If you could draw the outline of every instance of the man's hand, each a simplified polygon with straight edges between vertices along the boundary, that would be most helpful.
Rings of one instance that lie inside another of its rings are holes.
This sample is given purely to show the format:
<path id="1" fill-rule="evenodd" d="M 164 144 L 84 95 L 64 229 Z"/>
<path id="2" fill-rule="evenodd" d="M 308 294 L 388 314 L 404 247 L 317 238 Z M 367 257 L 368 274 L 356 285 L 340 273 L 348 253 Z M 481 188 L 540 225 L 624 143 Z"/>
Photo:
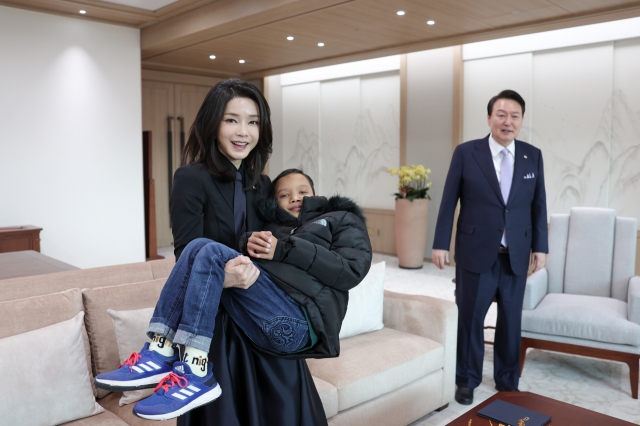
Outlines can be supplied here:
<path id="1" fill-rule="evenodd" d="M 272 234 L 270 231 L 262 231 L 258 232 L 253 232 L 249 238 L 247 244 L 247 250 L 251 257 L 259 258 L 268 260 L 272 260 L 278 241 Z"/>
<path id="2" fill-rule="evenodd" d="M 449 265 L 449 251 L 446 250 L 434 249 L 432 251 L 432 260 L 435 265 L 440 269 L 444 269 L 445 263 Z"/>
<path id="3" fill-rule="evenodd" d="M 534 252 L 531 256 L 531 262 L 530 260 L 531 265 L 535 265 L 534 273 L 543 268 L 546 264 L 546 255 L 547 254 L 543 253 Z"/>
<path id="4" fill-rule="evenodd" d="M 236 287 L 235 288 L 247 289 L 255 283 L 261 271 L 254 265 L 249 257 L 240 255 L 235 258 L 228 261 L 225 266 L 224 270 L 225 274 L 223 285 L 224 288 Z"/>

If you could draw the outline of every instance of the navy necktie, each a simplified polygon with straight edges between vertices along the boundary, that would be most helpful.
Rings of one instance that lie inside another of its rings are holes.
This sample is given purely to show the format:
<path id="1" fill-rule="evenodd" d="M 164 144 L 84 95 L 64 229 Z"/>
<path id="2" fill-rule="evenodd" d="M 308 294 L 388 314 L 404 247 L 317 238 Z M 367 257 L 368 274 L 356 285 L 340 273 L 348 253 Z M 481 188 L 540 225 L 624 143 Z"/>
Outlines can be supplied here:
<path id="1" fill-rule="evenodd" d="M 234 183 L 234 224 L 236 243 L 239 241 L 240 237 L 245 230 L 246 214 L 246 195 L 243 190 L 242 177 L 240 171 L 236 171 L 236 179 Z"/>

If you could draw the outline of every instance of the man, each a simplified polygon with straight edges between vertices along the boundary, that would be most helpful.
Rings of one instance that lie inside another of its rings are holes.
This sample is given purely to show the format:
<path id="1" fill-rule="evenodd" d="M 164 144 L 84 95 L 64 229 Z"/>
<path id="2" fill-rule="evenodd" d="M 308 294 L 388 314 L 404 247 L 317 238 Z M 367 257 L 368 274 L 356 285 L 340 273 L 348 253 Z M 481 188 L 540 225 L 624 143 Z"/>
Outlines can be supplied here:
<path id="1" fill-rule="evenodd" d="M 463 143 L 455 149 L 446 181 L 438 217 L 432 255 L 433 263 L 441 270 L 449 260 L 448 253 L 456 205 L 460 199 L 460 211 L 457 224 L 456 245 L 456 303 L 458 307 L 458 337 L 455 400 L 466 405 L 473 403 L 473 390 L 481 383 L 484 352 L 484 318 L 495 296 L 498 304 L 498 311 L 494 348 L 494 378 L 497 391 L 518 391 L 521 340 L 521 313 L 529 263 L 535 264 L 535 271 L 544 267 L 548 250 L 546 201 L 541 150 L 516 139 L 521 129 L 525 110 L 525 102 L 519 94 L 506 89 L 488 102 L 488 122 L 491 132 L 487 137 Z"/>

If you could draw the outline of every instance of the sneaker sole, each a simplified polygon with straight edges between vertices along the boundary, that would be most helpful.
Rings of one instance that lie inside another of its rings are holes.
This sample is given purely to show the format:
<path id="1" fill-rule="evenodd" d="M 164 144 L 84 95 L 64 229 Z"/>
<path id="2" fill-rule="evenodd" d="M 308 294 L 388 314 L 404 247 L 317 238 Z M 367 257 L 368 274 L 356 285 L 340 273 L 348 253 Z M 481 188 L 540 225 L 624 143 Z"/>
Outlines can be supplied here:
<path id="1" fill-rule="evenodd" d="M 102 389 L 112 391 L 129 391 L 153 388 L 166 376 L 171 373 L 169 372 L 164 373 L 142 379 L 133 380 L 125 382 L 112 380 L 94 379 L 95 386 Z"/>
<path id="2" fill-rule="evenodd" d="M 164 414 L 150 415 L 137 413 L 134 407 L 132 410 L 134 415 L 141 418 L 149 420 L 154 420 L 156 421 L 172 419 L 196 408 L 214 401 L 221 395 L 221 388 L 219 384 L 209 392 L 208 392 L 176 411 Z"/>

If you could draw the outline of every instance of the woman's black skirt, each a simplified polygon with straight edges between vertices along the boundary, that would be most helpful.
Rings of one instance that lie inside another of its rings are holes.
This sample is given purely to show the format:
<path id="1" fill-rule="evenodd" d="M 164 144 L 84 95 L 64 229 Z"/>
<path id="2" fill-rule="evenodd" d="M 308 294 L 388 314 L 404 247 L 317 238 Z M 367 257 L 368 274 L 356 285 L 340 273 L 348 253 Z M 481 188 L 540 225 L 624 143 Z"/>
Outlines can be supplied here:
<path id="1" fill-rule="evenodd" d="M 213 340 L 210 348 L 209 359 L 222 390 L 221 396 L 213 402 L 193 410 L 178 418 L 177 426 L 319 426 L 328 425 L 322 404 L 305 361 L 301 359 L 286 359 L 265 353 L 257 348 L 236 325 L 221 305 L 216 320 Z"/>

